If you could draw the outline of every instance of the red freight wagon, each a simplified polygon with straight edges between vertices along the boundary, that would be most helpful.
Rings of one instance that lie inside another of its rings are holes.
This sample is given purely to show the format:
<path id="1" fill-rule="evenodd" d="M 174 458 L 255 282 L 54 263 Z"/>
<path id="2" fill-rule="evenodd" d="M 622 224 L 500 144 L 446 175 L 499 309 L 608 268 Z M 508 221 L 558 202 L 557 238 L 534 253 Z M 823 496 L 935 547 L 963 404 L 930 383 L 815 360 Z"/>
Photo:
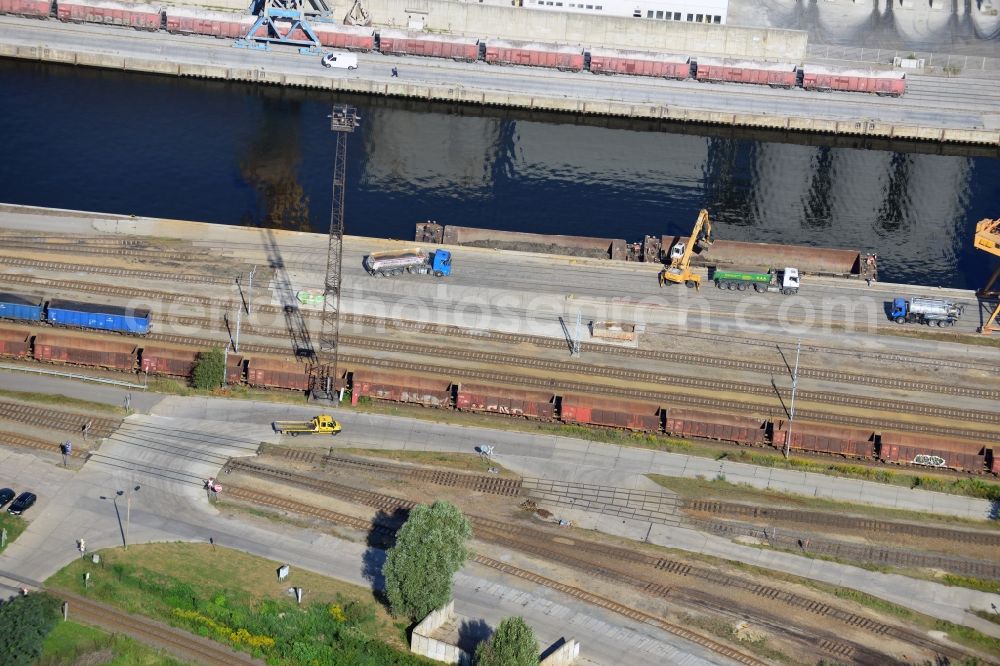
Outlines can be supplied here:
<path id="1" fill-rule="evenodd" d="M 485 62 L 492 64 L 507 64 L 553 68 L 565 71 L 581 71 L 584 67 L 584 56 L 582 47 L 564 46 L 526 42 L 515 42 L 491 39 L 486 41 Z"/>
<path id="2" fill-rule="evenodd" d="M 366 52 L 374 50 L 374 28 L 369 27 L 322 23 L 313 23 L 312 26 L 317 37 L 322 45 L 326 47 Z"/>
<path id="3" fill-rule="evenodd" d="M 797 67 L 791 64 L 779 63 L 763 63 L 725 59 L 697 58 L 696 77 L 699 81 L 741 83 L 763 85 L 774 87 L 792 88 L 796 85 Z"/>
<path id="4" fill-rule="evenodd" d="M 30 353 L 30 335 L 22 330 L 8 329 L 4 329 L 0 328 L 0 356 L 5 356 L 18 358 L 26 356 Z"/>
<path id="5" fill-rule="evenodd" d="M 879 457 L 882 461 L 903 464 L 909 464 L 948 468 L 973 472 L 982 472 L 985 467 L 986 450 L 983 444 L 975 441 L 893 432 L 887 432 L 880 435 Z"/>
<path id="6" fill-rule="evenodd" d="M 51 0 L 0 0 L 0 13 L 5 14 L 12 14 L 33 17 L 45 17 L 49 16 L 51 8 Z"/>
<path id="7" fill-rule="evenodd" d="M 126 342 L 112 341 L 46 334 L 38 334 L 35 338 L 34 359 L 41 361 L 59 362 L 77 365 L 107 368 L 130 372 L 134 372 L 137 360 L 138 348 L 134 345 Z"/>
<path id="8" fill-rule="evenodd" d="M 240 355 L 228 354 L 226 361 L 226 383 L 230 385 L 243 383 L 244 357 Z"/>
<path id="9" fill-rule="evenodd" d="M 89 22 L 124 26 L 147 30 L 157 30 L 161 27 L 162 17 L 162 9 L 151 5 L 116 2 L 112 0 L 59 0 L 57 8 L 57 16 L 60 20 L 78 22 Z"/>
<path id="10" fill-rule="evenodd" d="M 147 346 L 142 349 L 140 370 L 145 373 L 185 377 L 191 376 L 199 354 L 198 350 L 186 350 Z"/>
<path id="11" fill-rule="evenodd" d="M 565 422 L 599 425 L 648 432 L 657 432 L 661 430 L 662 418 L 659 406 L 651 403 L 639 403 L 587 397 L 564 395 L 560 403 L 561 420 Z"/>
<path id="12" fill-rule="evenodd" d="M 352 378 L 352 404 L 357 404 L 359 397 L 368 397 L 384 400 L 438 407 L 450 407 L 452 394 L 450 382 L 419 377 L 393 374 L 382 374 L 367 372 L 354 372 Z"/>
<path id="13" fill-rule="evenodd" d="M 669 409 L 666 413 L 665 428 L 666 432 L 673 435 L 711 439 L 749 445 L 763 445 L 766 436 L 765 423 L 763 419 L 745 416 L 711 413 L 693 410 Z"/>
<path id="14" fill-rule="evenodd" d="M 253 357 L 249 362 L 247 369 L 247 382 L 250 386 L 269 388 L 278 388 L 304 391 L 310 389 L 309 374 L 306 366 L 293 360 L 283 360 L 272 358 Z"/>
<path id="15" fill-rule="evenodd" d="M 551 393 L 527 391 L 482 385 L 461 384 L 457 390 L 456 407 L 461 410 L 487 412 L 549 420 L 554 416 L 555 397 Z"/>
<path id="16" fill-rule="evenodd" d="M 167 7 L 165 11 L 166 17 L 166 28 L 170 33 L 207 35 L 222 38 L 232 39 L 244 37 L 255 21 L 257 17 L 247 14 L 242 14 L 185 7 Z"/>
<path id="17" fill-rule="evenodd" d="M 689 78 L 691 74 L 690 59 L 686 56 L 635 51 L 627 51 L 611 49 L 594 48 L 590 50 L 590 69 L 591 73 L 612 74 L 624 74 L 640 76 L 660 77 L 681 80 Z"/>
<path id="18" fill-rule="evenodd" d="M 473 62 L 479 59 L 479 44 L 477 39 L 455 36 L 439 35 L 420 32 L 385 29 L 379 31 L 379 49 L 381 53 L 389 55 L 413 55 L 446 58 L 450 58 L 455 60 Z"/>
<path id="19" fill-rule="evenodd" d="M 791 427 L 791 438 L 790 449 L 838 455 L 854 458 L 869 459 L 874 456 L 874 432 L 870 430 L 847 428 L 829 425 L 795 421 Z M 789 425 L 787 421 L 780 421 L 775 423 L 773 434 L 773 443 L 776 448 L 783 448 L 787 438 Z"/>
<path id="20" fill-rule="evenodd" d="M 890 71 L 864 70 L 843 70 L 831 68 L 820 68 L 811 66 L 804 70 L 802 86 L 807 90 L 826 91 L 834 90 L 839 91 L 873 93 L 885 96 L 901 96 L 905 91 L 906 86 L 905 73 Z"/>

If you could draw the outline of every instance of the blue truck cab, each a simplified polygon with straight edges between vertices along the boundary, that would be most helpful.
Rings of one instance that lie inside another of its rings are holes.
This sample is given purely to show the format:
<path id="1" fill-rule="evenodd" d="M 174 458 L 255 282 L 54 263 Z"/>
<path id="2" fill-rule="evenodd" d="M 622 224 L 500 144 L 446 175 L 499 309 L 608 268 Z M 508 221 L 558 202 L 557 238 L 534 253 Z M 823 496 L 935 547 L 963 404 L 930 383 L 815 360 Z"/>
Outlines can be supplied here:
<path id="1" fill-rule="evenodd" d="M 434 275 L 439 277 L 446 276 L 450 276 L 451 272 L 451 255 L 450 251 L 439 249 L 434 251 L 432 262 L 432 270 Z"/>
<path id="2" fill-rule="evenodd" d="M 908 305 L 906 298 L 898 297 L 893 299 L 890 319 L 907 318 Z"/>

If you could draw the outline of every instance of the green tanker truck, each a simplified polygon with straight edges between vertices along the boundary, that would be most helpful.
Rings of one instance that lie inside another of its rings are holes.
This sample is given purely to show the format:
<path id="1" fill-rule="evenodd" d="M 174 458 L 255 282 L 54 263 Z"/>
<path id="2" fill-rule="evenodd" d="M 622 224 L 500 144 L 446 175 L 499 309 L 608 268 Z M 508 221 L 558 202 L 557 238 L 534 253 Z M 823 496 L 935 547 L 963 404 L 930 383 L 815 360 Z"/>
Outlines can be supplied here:
<path id="1" fill-rule="evenodd" d="M 797 268 L 786 267 L 782 269 L 734 269 L 726 270 L 715 268 L 712 278 L 718 288 L 723 289 L 744 291 L 750 289 L 760 293 L 772 291 L 778 291 L 786 295 L 796 294 L 799 289 L 799 272 Z"/>

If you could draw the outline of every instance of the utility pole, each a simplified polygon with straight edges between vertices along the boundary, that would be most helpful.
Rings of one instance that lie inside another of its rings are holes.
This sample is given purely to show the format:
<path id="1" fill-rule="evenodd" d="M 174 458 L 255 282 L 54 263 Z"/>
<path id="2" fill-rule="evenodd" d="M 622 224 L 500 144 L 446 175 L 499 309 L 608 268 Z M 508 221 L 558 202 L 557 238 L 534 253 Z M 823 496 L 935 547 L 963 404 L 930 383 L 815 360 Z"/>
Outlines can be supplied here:
<path id="1" fill-rule="evenodd" d="M 787 460 L 790 454 L 790 449 L 795 412 L 795 401 L 797 389 L 797 378 L 801 345 L 801 337 L 797 342 L 795 365 L 792 376 L 792 386 L 789 416 L 789 426 L 786 434 L 784 452 L 784 456 Z"/>
<path id="2" fill-rule="evenodd" d="M 576 320 L 575 331 L 572 343 L 571 357 L 579 357 L 581 352 L 581 345 L 580 332 L 582 320 L 582 313 L 578 310 Z"/>
<path id="3" fill-rule="evenodd" d="M 330 117 L 330 129 L 337 134 L 332 187 L 332 201 L 328 245 L 327 268 L 324 287 L 324 299 L 318 356 L 310 369 L 311 394 L 314 398 L 321 393 L 329 400 L 333 400 L 336 393 L 336 381 L 338 377 L 339 337 L 339 320 L 341 301 L 341 277 L 344 225 L 344 205 L 346 170 L 347 136 L 361 124 L 356 108 L 347 105 L 333 107 Z"/>

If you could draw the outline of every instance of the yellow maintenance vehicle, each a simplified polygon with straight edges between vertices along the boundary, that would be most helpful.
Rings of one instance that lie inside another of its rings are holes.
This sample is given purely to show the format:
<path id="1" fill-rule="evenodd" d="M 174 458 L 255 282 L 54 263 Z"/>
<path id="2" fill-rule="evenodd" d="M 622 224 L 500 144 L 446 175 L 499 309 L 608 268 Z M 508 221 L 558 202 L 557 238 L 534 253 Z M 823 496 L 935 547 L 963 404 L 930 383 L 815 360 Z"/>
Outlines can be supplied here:
<path id="1" fill-rule="evenodd" d="M 975 248 L 986 251 L 1000 258 L 1000 219 L 984 219 L 977 223 L 974 244 Z M 985 286 L 977 295 L 982 299 L 1000 299 L 1000 290 L 995 289 L 1000 278 L 1000 267 L 999 265 Z M 989 317 L 979 329 L 982 334 L 988 335 L 1000 330 L 1000 325 L 997 324 L 997 319 L 1000 314 L 1000 303 L 999 301 Z"/>
<path id="2" fill-rule="evenodd" d="M 272 425 L 275 432 L 296 436 L 300 434 L 306 434 L 329 435 L 335 436 L 341 432 L 342 428 L 341 424 L 328 415 L 319 415 L 308 421 L 275 421 Z"/>
<path id="3" fill-rule="evenodd" d="M 659 283 L 661 287 L 668 283 L 684 284 L 689 288 L 700 288 L 701 276 L 691 271 L 690 262 L 692 255 L 696 249 L 700 251 L 713 243 L 712 227 L 707 210 L 702 208 L 687 243 L 676 245 L 670 252 L 670 264 L 659 273 Z"/>

